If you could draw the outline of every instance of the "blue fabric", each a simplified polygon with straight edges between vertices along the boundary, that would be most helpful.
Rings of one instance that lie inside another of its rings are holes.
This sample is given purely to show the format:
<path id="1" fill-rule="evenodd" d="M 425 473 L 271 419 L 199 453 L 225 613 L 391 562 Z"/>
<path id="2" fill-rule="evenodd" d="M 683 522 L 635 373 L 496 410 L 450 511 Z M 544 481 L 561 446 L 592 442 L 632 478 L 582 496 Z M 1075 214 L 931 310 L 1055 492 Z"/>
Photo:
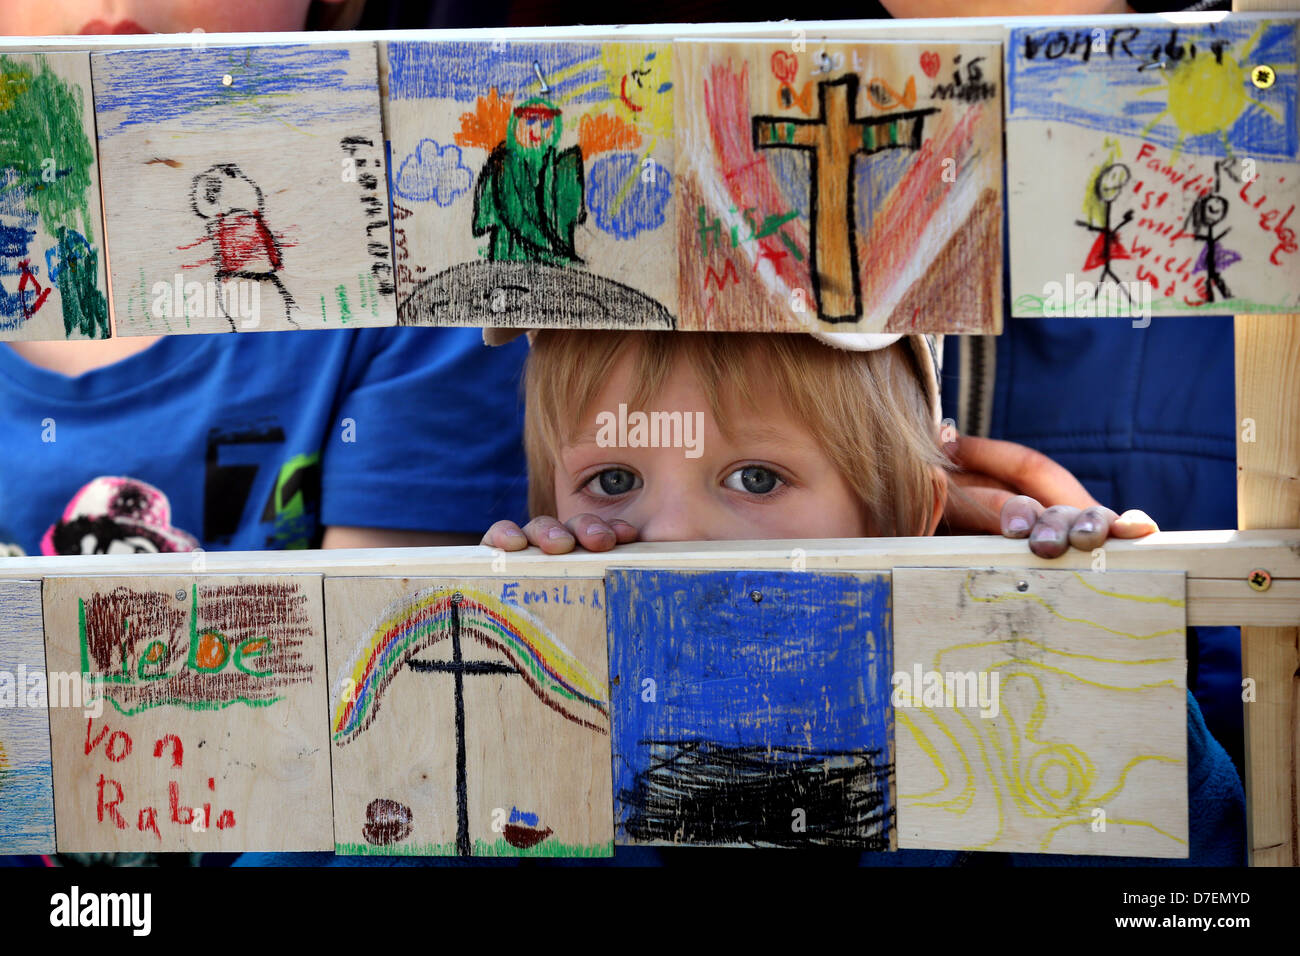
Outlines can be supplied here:
<path id="1" fill-rule="evenodd" d="M 493 520 L 526 516 L 526 473 L 521 445 L 522 403 L 516 389 L 527 347 L 522 340 L 500 348 L 484 347 L 477 329 L 396 328 L 168 337 L 113 365 L 73 378 L 36 367 L 0 345 L 0 547 L 16 545 L 28 554 L 145 550 L 269 550 L 318 546 L 324 526 L 336 525 L 480 534 Z"/>

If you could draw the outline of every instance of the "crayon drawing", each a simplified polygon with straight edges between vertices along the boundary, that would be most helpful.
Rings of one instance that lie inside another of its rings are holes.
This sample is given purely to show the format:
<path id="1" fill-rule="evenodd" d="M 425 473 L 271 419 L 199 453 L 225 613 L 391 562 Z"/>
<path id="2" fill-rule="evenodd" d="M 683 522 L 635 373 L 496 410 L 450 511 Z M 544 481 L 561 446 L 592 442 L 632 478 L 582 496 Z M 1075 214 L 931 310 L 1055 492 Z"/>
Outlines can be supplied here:
<path id="1" fill-rule="evenodd" d="M 440 579 L 330 578 L 325 583 L 329 626 L 336 852 L 345 854 L 495 856 L 609 856 L 612 852 L 609 727 L 604 624 L 604 587 L 600 581 L 551 579 Z"/>
<path id="2" fill-rule="evenodd" d="M 41 585 L 40 581 L 0 580 L 0 854 L 45 854 L 54 852 L 55 836 L 48 708 L 50 689 L 46 674 L 42 626 Z"/>
<path id="3" fill-rule="evenodd" d="M 107 338 L 110 333 L 89 59 L 87 53 L 8 54 L 0 54 L 0 340 L 49 340 Z"/>
<path id="4" fill-rule="evenodd" d="M 1295 212 L 1300 200 L 1300 137 L 1297 133 L 1297 19 L 1231 18 L 1216 23 L 1009 31 L 1007 141 L 1013 315 L 1021 316 L 1151 315 L 1292 312 L 1300 310 L 1300 263 Z"/>
<path id="5" fill-rule="evenodd" d="M 899 847 L 1176 858 L 1188 856 L 1185 594 L 1182 573 L 898 568 L 893 573 L 896 749 Z"/>
<path id="6" fill-rule="evenodd" d="M 805 329 L 871 332 L 997 332 L 1001 317 L 1001 49 L 994 43 L 815 44 L 793 53 L 788 43 L 681 41 L 674 47 L 682 98 L 677 120 L 680 328 L 794 332 Z"/>
<path id="7" fill-rule="evenodd" d="M 115 316 L 122 335 L 390 326 L 396 323 L 387 178 L 382 137 L 375 46 L 368 44 L 126 51 L 95 54 L 92 59 L 112 261 Z"/>
<path id="8" fill-rule="evenodd" d="M 611 685 L 613 689 L 615 826 L 617 843 L 796 847 L 817 845 L 879 850 L 892 849 L 893 816 L 891 743 L 889 577 L 882 573 L 610 570 L 607 575 Z"/>
<path id="9" fill-rule="evenodd" d="M 161 575 L 152 577 L 48 577 L 44 585 L 47 657 L 52 671 L 86 675 L 87 705 L 52 711 L 56 821 L 59 852 L 321 850 L 331 847 L 330 786 L 321 577 L 313 574 L 258 577 Z"/>
<path id="10" fill-rule="evenodd" d="M 390 142 L 399 315 L 401 324 L 567 327 L 672 328 L 676 300 L 676 261 L 672 248 L 674 206 L 672 45 L 643 43 L 501 42 L 391 42 L 385 45 L 388 96 L 384 103 Z"/>

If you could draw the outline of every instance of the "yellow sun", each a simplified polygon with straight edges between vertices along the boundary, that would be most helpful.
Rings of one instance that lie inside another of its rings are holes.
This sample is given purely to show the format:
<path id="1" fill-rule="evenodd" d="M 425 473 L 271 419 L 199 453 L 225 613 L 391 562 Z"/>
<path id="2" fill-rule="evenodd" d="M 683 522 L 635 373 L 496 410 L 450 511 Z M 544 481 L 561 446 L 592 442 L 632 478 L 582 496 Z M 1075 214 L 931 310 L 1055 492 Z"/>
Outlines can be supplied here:
<path id="1" fill-rule="evenodd" d="M 1168 90 L 1167 112 L 1184 135 L 1198 136 L 1228 128 L 1237 120 L 1248 100 L 1245 90 L 1246 73 L 1233 59 L 1225 54 L 1221 65 L 1211 56 L 1201 56 L 1181 62 L 1171 70 L 1167 80 Z"/>
<path id="2" fill-rule="evenodd" d="M 1246 85 L 1251 67 L 1245 67 L 1225 50 L 1218 58 L 1203 51 L 1170 65 L 1164 64 L 1160 71 L 1165 83 L 1141 91 L 1138 95 L 1166 94 L 1166 107 L 1144 127 L 1143 134 L 1148 133 L 1166 117 L 1172 119 L 1180 133 L 1171 158 L 1176 161 L 1186 138 L 1218 133 L 1222 139 L 1226 155 L 1233 155 L 1227 134 L 1249 105 L 1258 106 L 1280 123 L 1283 119 L 1273 107 L 1248 95 Z M 1266 23 L 1262 23 L 1240 51 L 1240 61 L 1247 62 L 1261 38 Z M 1285 73 L 1295 68 L 1282 67 Z"/>

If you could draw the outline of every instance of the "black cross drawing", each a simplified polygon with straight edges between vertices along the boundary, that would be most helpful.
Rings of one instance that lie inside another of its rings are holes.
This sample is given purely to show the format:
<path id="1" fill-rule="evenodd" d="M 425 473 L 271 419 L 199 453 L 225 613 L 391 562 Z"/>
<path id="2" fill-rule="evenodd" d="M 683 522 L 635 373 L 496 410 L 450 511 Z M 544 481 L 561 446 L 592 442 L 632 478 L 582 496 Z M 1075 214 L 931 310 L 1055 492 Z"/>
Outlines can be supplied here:
<path id="1" fill-rule="evenodd" d="M 456 745 L 457 855 L 471 856 L 469 832 L 467 792 L 465 726 L 464 695 L 463 679 L 465 675 L 520 674 L 518 668 L 505 663 L 483 660 L 463 660 L 460 639 L 460 605 L 464 599 L 461 592 L 454 592 L 450 599 L 452 658 L 447 661 L 409 660 L 407 665 L 414 671 L 424 673 L 450 672 L 454 678 Z"/>

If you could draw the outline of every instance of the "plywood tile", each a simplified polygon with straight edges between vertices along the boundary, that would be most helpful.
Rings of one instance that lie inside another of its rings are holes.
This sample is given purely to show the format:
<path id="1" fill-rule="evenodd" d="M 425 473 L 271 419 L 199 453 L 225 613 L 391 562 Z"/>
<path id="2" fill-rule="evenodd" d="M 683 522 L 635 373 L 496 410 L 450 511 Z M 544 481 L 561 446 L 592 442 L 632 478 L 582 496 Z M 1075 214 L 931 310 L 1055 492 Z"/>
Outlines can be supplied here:
<path id="1" fill-rule="evenodd" d="M 330 578 L 325 582 L 330 661 L 336 851 L 350 855 L 607 856 L 612 853 L 608 700 L 603 582 L 497 578 Z"/>
<path id="2" fill-rule="evenodd" d="M 120 334 L 344 328 L 395 324 L 387 184 L 374 44 L 314 45 L 119 51 L 92 55 L 116 320 Z"/>
<path id="3" fill-rule="evenodd" d="M 98 693 L 95 713 L 60 708 L 51 714 L 58 841 L 60 852 L 171 851 L 205 852 L 326 850 L 331 846 L 331 813 L 321 578 L 317 575 L 48 577 L 44 585 L 47 657 L 51 671 L 85 672 Z"/>
<path id="4" fill-rule="evenodd" d="M 899 568 L 894 571 L 894 646 L 899 847 L 1063 853 L 1136 857 L 1187 857 L 1188 849 L 1185 617 L 1184 576 L 1178 573 Z"/>
<path id="5" fill-rule="evenodd" d="M 614 778 L 616 838 L 620 844 L 675 844 L 785 847 L 834 846 L 884 850 L 892 847 L 889 577 L 884 573 L 825 573 L 782 571 L 612 570 L 608 573 L 610 658 L 614 711 Z"/>
<path id="6" fill-rule="evenodd" d="M 675 46 L 679 93 L 677 132 L 680 327 L 744 331 L 997 332 L 1001 321 L 1001 47 L 990 43 L 806 43 L 682 41 Z"/>
<path id="7" fill-rule="evenodd" d="M 108 338 L 110 330 L 89 54 L 83 52 L 28 54 L 10 52 L 0 57 L 0 212 L 0 340 L 51 340 Z"/>
<path id="8" fill-rule="evenodd" d="M 1173 24 L 1061 29 L 1040 27 L 1009 30 L 1007 135 L 1012 315 L 1023 316 L 1165 315 L 1300 312 L 1300 263 L 1295 210 L 1300 203 L 1300 140 L 1297 135 L 1297 19 L 1255 20 L 1228 18 L 1212 25 Z"/>
<path id="9" fill-rule="evenodd" d="M 664 43 L 501 41 L 388 42 L 385 46 L 387 75 L 385 108 L 392 160 L 399 310 L 401 324 L 584 328 L 670 328 L 676 305 L 674 230 L 673 108 L 672 45 Z"/>
<path id="10" fill-rule="evenodd" d="M 62 697 L 63 681 L 53 688 L 46 672 L 42 630 L 41 581 L 35 580 L 0 581 L 0 854 L 45 854 L 54 852 L 55 836 L 48 707 L 52 693 L 58 705 L 76 706 L 81 701 Z"/>

